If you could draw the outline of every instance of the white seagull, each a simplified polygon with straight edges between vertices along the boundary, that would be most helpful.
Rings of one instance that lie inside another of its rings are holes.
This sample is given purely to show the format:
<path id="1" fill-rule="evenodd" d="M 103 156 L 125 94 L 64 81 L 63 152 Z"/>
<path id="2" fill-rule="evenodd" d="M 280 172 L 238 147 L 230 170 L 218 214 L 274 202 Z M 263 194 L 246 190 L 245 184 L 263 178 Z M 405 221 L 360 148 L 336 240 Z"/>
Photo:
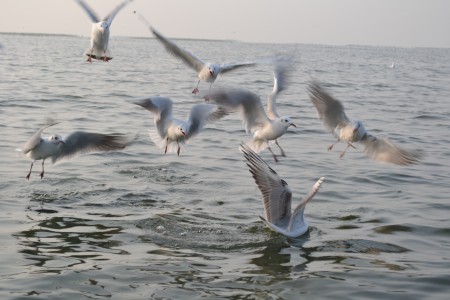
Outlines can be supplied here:
<path id="1" fill-rule="evenodd" d="M 158 40 L 163 44 L 165 48 L 170 54 L 179 59 L 198 73 L 198 77 L 199 79 L 196 86 L 191 93 L 196 94 L 200 91 L 198 88 L 201 80 L 210 83 L 210 89 L 219 74 L 228 72 L 242 67 L 255 65 L 257 62 L 245 62 L 221 64 L 217 63 L 205 62 L 198 58 L 190 52 L 183 49 L 176 45 L 176 44 L 165 37 L 151 26 L 149 22 L 141 15 L 139 14 L 140 19 L 148 26 L 150 30 Z"/>
<path id="2" fill-rule="evenodd" d="M 112 58 L 109 52 L 108 47 L 110 32 L 110 27 L 112 22 L 114 18 L 120 10 L 134 0 L 125 0 L 120 3 L 112 12 L 102 19 L 100 19 L 96 13 L 85 1 L 81 0 L 75 0 L 85 11 L 88 15 L 92 21 L 91 40 L 91 45 L 85 53 L 88 57 L 87 61 L 91 62 L 92 58 L 105 61 L 105 62 L 111 60 Z"/>
<path id="3" fill-rule="evenodd" d="M 42 160 L 42 170 L 40 174 L 41 180 L 44 175 L 44 163 L 47 158 L 51 158 L 52 162 L 55 163 L 84 153 L 101 152 L 121 150 L 130 144 L 136 138 L 120 134 L 103 134 L 79 131 L 75 131 L 65 138 L 58 134 L 53 134 L 47 138 L 43 138 L 42 134 L 45 129 L 59 123 L 49 118 L 46 124 L 39 129 L 21 149 L 24 154 L 29 158 L 33 160 L 31 164 L 29 172 L 25 178 L 29 180 L 34 162 L 37 160 Z"/>
<path id="4" fill-rule="evenodd" d="M 164 153 L 171 152 L 176 152 L 179 156 L 181 147 L 190 139 L 199 133 L 208 122 L 216 121 L 226 115 L 226 111 L 220 107 L 212 104 L 207 104 L 203 103 L 194 105 L 191 110 L 189 117 L 187 121 L 177 119 L 172 116 L 172 108 L 173 104 L 171 99 L 158 96 L 154 96 L 143 99 L 132 101 L 133 104 L 139 105 L 148 110 L 154 114 L 154 123 L 157 130 L 150 130 L 150 136 L 154 143 L 160 148 L 164 150 Z"/>
<path id="5" fill-rule="evenodd" d="M 394 145 L 391 141 L 386 138 L 378 138 L 368 133 L 360 120 L 356 120 L 352 121 L 346 116 L 343 105 L 337 100 L 327 93 L 319 83 L 314 81 L 308 87 L 311 101 L 315 106 L 318 112 L 319 117 L 322 121 L 325 128 L 331 131 L 338 139 L 336 143 L 342 140 L 347 142 L 347 147 L 340 155 L 341 159 L 349 147 L 355 148 L 352 143 L 359 142 L 365 146 L 364 152 L 372 159 L 379 161 L 393 163 L 399 165 L 407 165 L 419 162 L 421 155 L 420 151 L 411 152 Z M 328 147 L 329 152 L 333 148 L 334 143 Z"/>
<path id="6" fill-rule="evenodd" d="M 264 161 L 248 146 L 242 143 L 240 149 L 244 156 L 248 162 L 247 164 L 254 179 L 263 196 L 264 213 L 266 217 L 261 217 L 265 224 L 273 230 L 288 237 L 297 237 L 302 235 L 308 231 L 308 224 L 304 216 L 304 212 L 307 204 L 315 195 L 318 191 L 325 177 L 322 177 L 315 183 L 310 191 L 300 202 L 292 212 L 291 207 L 292 192 L 287 183 Z"/>
<path id="7" fill-rule="evenodd" d="M 279 116 L 276 107 L 276 97 L 284 88 L 286 68 L 281 65 L 277 65 L 274 74 L 274 87 L 272 93 L 268 96 L 267 113 L 264 110 L 261 100 L 259 96 L 247 90 L 235 89 L 226 90 L 226 89 L 215 90 L 210 93 L 209 98 L 214 102 L 221 106 L 227 107 L 233 109 L 237 108 L 241 109 L 245 130 L 253 134 L 253 139 L 250 146 L 254 151 L 258 153 L 266 148 L 271 152 L 276 162 L 278 162 L 278 158 L 270 147 L 270 143 L 274 142 L 279 148 L 281 152 L 281 156 L 286 157 L 285 152 L 278 143 L 278 139 L 285 134 L 290 126 L 297 127 L 292 121 L 289 116 Z"/>

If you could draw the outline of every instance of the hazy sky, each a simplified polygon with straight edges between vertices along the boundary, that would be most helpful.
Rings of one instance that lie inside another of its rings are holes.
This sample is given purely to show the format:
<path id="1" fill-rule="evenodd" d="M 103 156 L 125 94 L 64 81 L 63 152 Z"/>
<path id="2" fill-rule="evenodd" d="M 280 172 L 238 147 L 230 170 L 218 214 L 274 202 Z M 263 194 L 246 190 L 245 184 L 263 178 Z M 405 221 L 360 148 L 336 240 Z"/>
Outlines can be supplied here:
<path id="1" fill-rule="evenodd" d="M 112 36 L 151 36 L 148 31 L 132 12 L 135 10 L 141 13 L 162 33 L 171 38 L 228 39 L 252 42 L 285 43 L 306 43 L 339 45 L 352 44 L 412 47 L 450 47 L 450 0 L 445 0 L 135 0 L 117 15 L 112 25 Z M 90 36 L 90 19 L 74 0 L 0 0 L 0 32 L 23 32 L 69 34 Z M 85 0 L 102 17 L 109 13 L 122 0 Z"/>

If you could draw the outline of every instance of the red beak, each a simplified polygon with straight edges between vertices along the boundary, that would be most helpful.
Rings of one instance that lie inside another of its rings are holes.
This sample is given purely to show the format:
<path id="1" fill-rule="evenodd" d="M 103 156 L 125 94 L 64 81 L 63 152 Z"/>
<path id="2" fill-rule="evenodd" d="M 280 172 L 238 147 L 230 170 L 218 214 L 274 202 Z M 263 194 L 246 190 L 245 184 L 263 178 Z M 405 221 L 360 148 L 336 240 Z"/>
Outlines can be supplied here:
<path id="1" fill-rule="evenodd" d="M 297 127 L 294 123 L 290 123 L 290 126 Z"/>

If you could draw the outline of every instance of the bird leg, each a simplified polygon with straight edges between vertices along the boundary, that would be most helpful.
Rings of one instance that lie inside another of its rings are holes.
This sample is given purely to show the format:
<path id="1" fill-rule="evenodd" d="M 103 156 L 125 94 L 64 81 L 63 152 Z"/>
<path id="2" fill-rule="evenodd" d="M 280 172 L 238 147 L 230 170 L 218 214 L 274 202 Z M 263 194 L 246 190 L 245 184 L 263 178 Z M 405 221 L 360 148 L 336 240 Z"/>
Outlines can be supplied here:
<path id="1" fill-rule="evenodd" d="M 268 149 L 272 154 L 275 161 L 276 162 L 278 162 L 278 160 L 276 156 L 270 147 L 269 145 L 268 148 Z"/>
<path id="2" fill-rule="evenodd" d="M 104 52 L 103 60 L 104 62 L 108 62 L 109 61 L 107 57 L 106 50 Z"/>
<path id="3" fill-rule="evenodd" d="M 168 138 L 166 138 L 166 144 L 164 153 L 166 154 L 168 149 Z"/>
<path id="4" fill-rule="evenodd" d="M 200 82 L 200 81 L 199 79 L 197 85 L 192 92 L 195 96 L 199 91 L 198 87 Z"/>
<path id="5" fill-rule="evenodd" d="M 177 145 L 178 147 L 177 152 L 178 157 L 180 153 L 180 146 L 178 141 L 177 139 Z"/>
<path id="6" fill-rule="evenodd" d="M 88 60 L 88 62 L 92 62 L 92 57 L 93 49 L 92 47 L 89 55 L 88 56 L 87 62 Z"/>
<path id="7" fill-rule="evenodd" d="M 278 146 L 281 152 L 281 156 L 286 157 L 285 153 L 281 146 L 279 145 L 277 140 L 275 140 L 276 145 Z"/>
<path id="8" fill-rule="evenodd" d="M 43 159 L 42 164 L 42 170 L 40 174 L 41 180 L 44 176 L 44 165 L 45 159 Z"/>
<path id="9" fill-rule="evenodd" d="M 349 141 L 348 144 L 345 150 L 340 154 L 340 158 L 342 158 L 345 154 L 349 147 L 351 147 L 355 149 L 356 149 Z"/>
<path id="10" fill-rule="evenodd" d="M 29 180 L 31 173 L 34 162 L 34 159 L 31 164 L 29 172 L 27 176 L 26 177 L 27 180 Z"/>
<path id="11" fill-rule="evenodd" d="M 333 149 L 334 145 L 338 143 L 340 141 L 339 137 L 336 142 L 332 144 L 328 147 L 328 151 L 331 151 Z"/>

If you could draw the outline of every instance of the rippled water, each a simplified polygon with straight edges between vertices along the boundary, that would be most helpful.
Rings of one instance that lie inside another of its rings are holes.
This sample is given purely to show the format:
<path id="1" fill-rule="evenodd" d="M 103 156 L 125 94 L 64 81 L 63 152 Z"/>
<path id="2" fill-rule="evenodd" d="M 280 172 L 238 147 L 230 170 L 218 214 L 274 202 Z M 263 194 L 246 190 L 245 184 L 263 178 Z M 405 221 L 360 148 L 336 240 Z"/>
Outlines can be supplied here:
<path id="1" fill-rule="evenodd" d="M 174 114 L 184 118 L 192 105 L 201 101 L 190 94 L 197 81 L 195 73 L 171 57 L 152 39 L 113 37 L 111 41 L 112 62 L 87 64 L 82 54 L 88 43 L 87 37 L 0 34 L 0 103 L 2 138 L 1 149 L 0 298 L 5 299 L 226 299 L 298 299 L 304 297 L 344 299 L 447 299 L 450 288 L 449 262 L 450 122 L 450 49 L 422 49 L 282 44 L 256 44 L 235 42 L 179 40 L 179 44 L 206 60 L 217 61 L 247 60 L 277 53 L 295 53 L 297 63 L 288 88 L 279 98 L 279 112 L 290 115 L 298 126 L 280 140 L 288 156 L 275 165 L 268 151 L 261 155 L 291 185 L 296 201 L 306 193 L 318 177 L 326 176 L 322 189 L 308 206 L 306 213 L 310 226 L 308 234 L 296 239 L 289 239 L 267 230 L 258 217 L 262 212 L 261 196 L 238 150 L 239 142 L 249 140 L 237 115 L 231 115 L 211 125 L 191 142 L 180 156 L 163 154 L 149 139 L 147 131 L 154 124 L 150 113 L 126 101 L 148 95 L 162 95 L 174 99 Z M 330 92 L 343 102 L 350 117 L 362 119 L 372 134 L 386 136 L 408 149 L 423 149 L 426 155 L 422 163 L 406 167 L 376 163 L 367 159 L 361 151 L 350 150 L 342 160 L 337 156 L 343 145 L 330 152 L 325 149 L 335 139 L 324 130 L 306 93 L 306 84 L 312 77 L 326 82 Z M 16 151 L 40 126 L 48 115 L 63 121 L 46 132 L 65 134 L 77 129 L 102 132 L 140 133 L 137 142 L 122 152 L 87 155 L 53 166 L 47 161 L 45 179 L 39 180 L 40 162 L 36 163 L 30 182 L 25 179 L 31 162 Z M 216 86 L 242 86 L 259 94 L 265 99 L 273 86 L 270 66 L 258 66 L 251 69 L 242 69 L 219 78 Z M 393 60 L 397 68 L 389 68 Z"/>

